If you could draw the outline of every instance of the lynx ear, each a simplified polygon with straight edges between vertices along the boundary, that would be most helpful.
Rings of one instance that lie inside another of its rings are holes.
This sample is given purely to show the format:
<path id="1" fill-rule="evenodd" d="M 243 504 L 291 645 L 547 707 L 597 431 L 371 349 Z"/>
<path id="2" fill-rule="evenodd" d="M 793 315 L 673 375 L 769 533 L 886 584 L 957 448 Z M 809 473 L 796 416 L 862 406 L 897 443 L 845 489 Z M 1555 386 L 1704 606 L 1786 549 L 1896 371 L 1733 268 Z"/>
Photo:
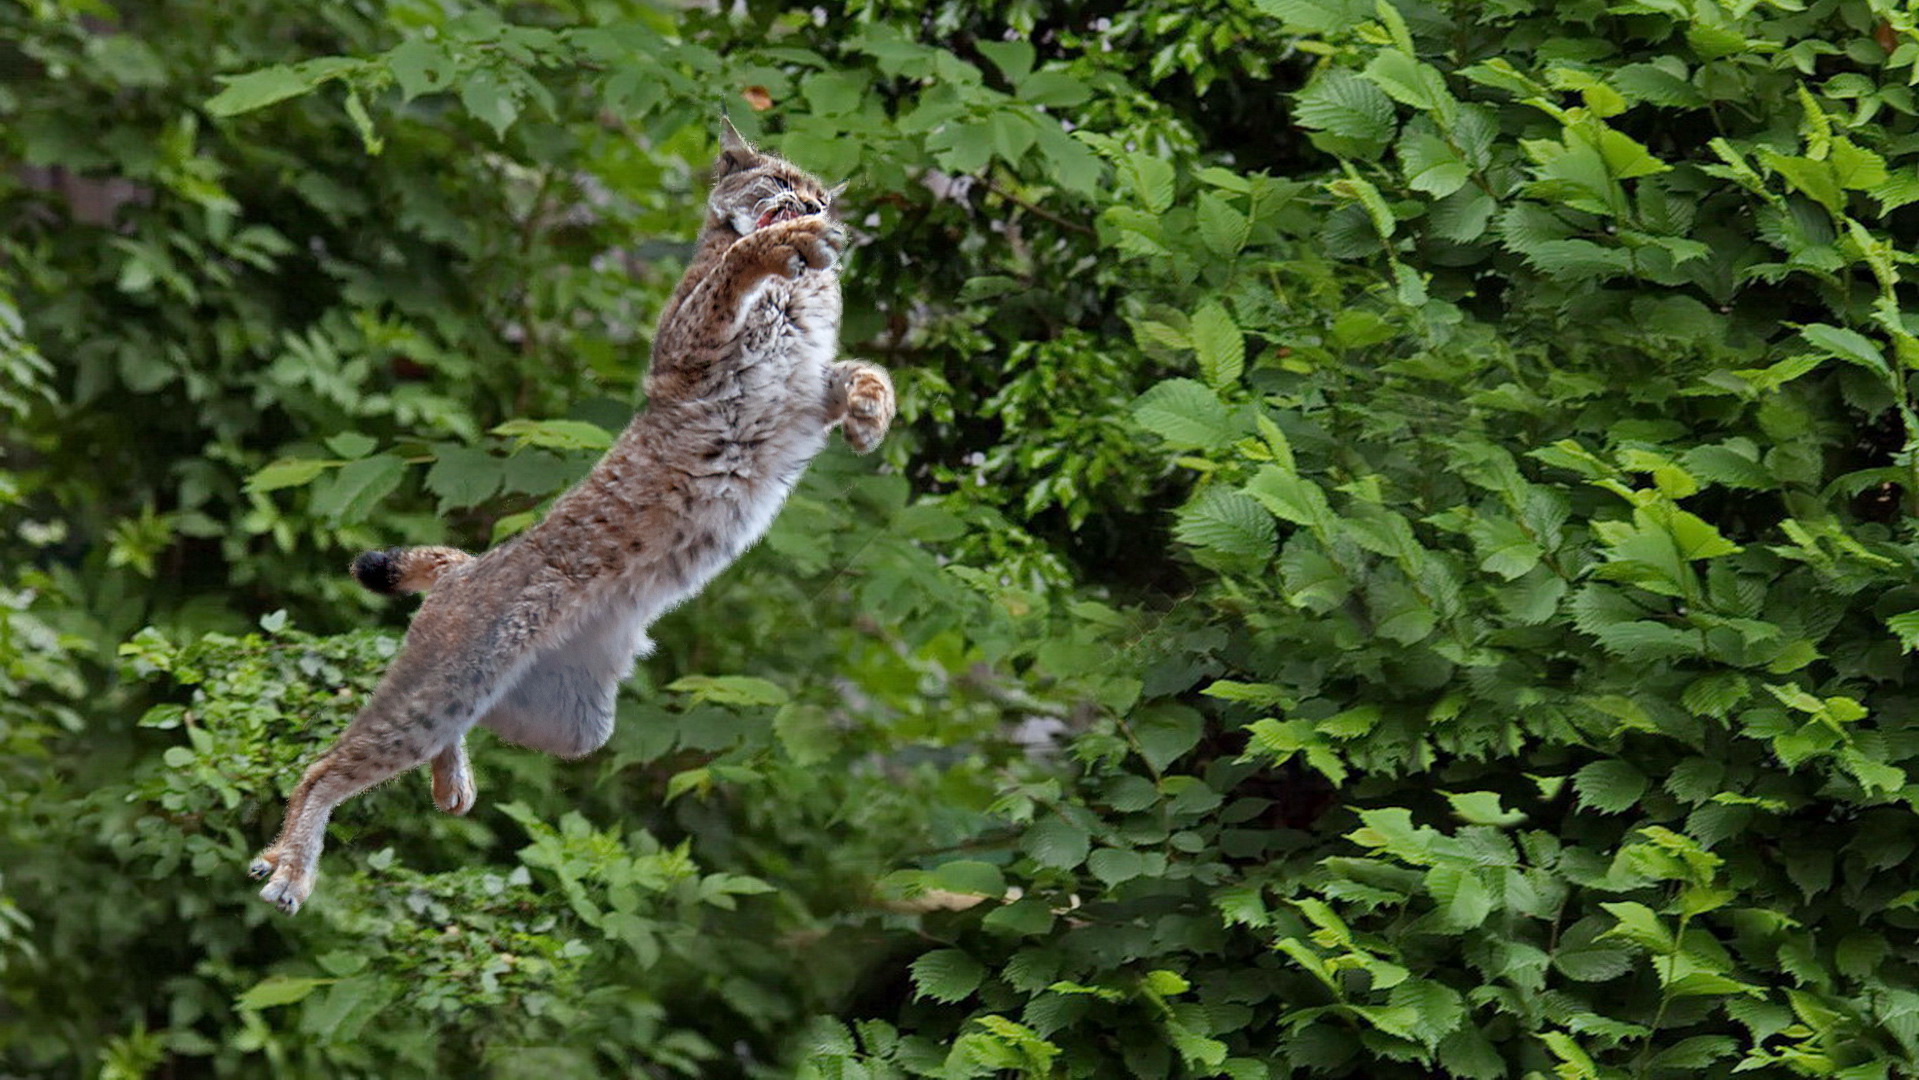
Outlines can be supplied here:
<path id="1" fill-rule="evenodd" d="M 715 164 L 714 179 L 718 180 L 758 164 L 762 159 L 756 150 L 742 138 L 726 116 L 722 115 L 720 135 L 721 152 Z"/>

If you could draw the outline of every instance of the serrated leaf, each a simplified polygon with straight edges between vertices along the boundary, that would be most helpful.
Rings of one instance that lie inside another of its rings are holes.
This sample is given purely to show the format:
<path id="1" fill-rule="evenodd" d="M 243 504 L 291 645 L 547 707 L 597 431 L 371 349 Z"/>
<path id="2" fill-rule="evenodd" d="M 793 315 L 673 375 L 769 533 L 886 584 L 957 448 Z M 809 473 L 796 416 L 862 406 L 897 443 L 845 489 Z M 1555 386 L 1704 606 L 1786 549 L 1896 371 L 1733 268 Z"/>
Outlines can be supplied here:
<path id="1" fill-rule="evenodd" d="M 1243 493 L 1216 489 L 1207 491 L 1180 511 L 1174 534 L 1179 541 L 1204 550 L 1237 557 L 1262 559 L 1272 556 L 1277 539 L 1277 528 L 1273 517 L 1257 501 Z"/>
<path id="2" fill-rule="evenodd" d="M 365 520 L 377 503 L 397 487 L 404 475 L 405 462 L 400 458 L 389 453 L 349 462 L 324 484 L 316 488 L 311 503 L 312 513 L 334 522 Z"/>
<path id="3" fill-rule="evenodd" d="M 1138 876 L 1145 870 L 1145 860 L 1138 851 L 1121 848 L 1101 848 L 1091 852 L 1086 861 L 1087 870 L 1109 888 Z"/>
<path id="4" fill-rule="evenodd" d="M 435 463 L 428 471 L 425 480 L 427 490 L 439 497 L 440 512 L 476 506 L 493 496 L 500 488 L 506 474 L 505 461 L 478 449 L 453 445 L 438 447 Z"/>
<path id="5" fill-rule="evenodd" d="M 1395 111 L 1391 99 L 1373 82 L 1344 69 L 1334 69 L 1326 72 L 1305 88 L 1294 101 L 1293 120 L 1302 127 L 1323 131 L 1377 152 L 1390 141 L 1395 129 Z"/>
<path id="6" fill-rule="evenodd" d="M 957 949 L 940 949 L 923 954 L 910 965 L 910 974 L 918 996 L 945 1003 L 958 1002 L 970 996 L 979 986 L 985 974 L 985 968 L 967 953 Z"/>
<path id="7" fill-rule="evenodd" d="M 1142 427 L 1163 439 L 1174 449 L 1209 449 L 1224 445 L 1233 437 L 1228 410 L 1215 393 L 1202 383 L 1188 379 L 1164 380 L 1150 388 L 1133 403 L 1133 416 Z"/>
<path id="8" fill-rule="evenodd" d="M 1822 323 L 1813 323 L 1801 327 L 1799 333 L 1807 341 L 1826 355 L 1850 363 L 1877 374 L 1889 376 L 1891 370 L 1880 348 L 1865 336 L 1853 330 Z"/>
<path id="9" fill-rule="evenodd" d="M 1197 199 L 1197 219 L 1202 242 L 1215 254 L 1228 259 L 1237 255 L 1244 246 L 1250 233 L 1250 220 L 1225 199 L 1211 192 L 1202 192 Z"/>
<path id="10" fill-rule="evenodd" d="M 1575 789 L 1584 805 L 1604 813 L 1616 813 L 1628 810 L 1636 806 L 1648 787 L 1647 777 L 1629 763 L 1618 760 L 1603 760 L 1588 764 L 1575 773 L 1573 779 Z"/>
<path id="11" fill-rule="evenodd" d="M 1201 305 L 1190 320 L 1190 334 L 1202 374 L 1206 382 L 1215 388 L 1221 388 L 1238 380 L 1244 368 L 1244 341 L 1240 330 L 1230 314 L 1220 304 L 1209 300 Z"/>
<path id="12" fill-rule="evenodd" d="M 1447 864 L 1433 867 L 1426 875 L 1426 889 L 1439 905 L 1438 914 L 1443 925 L 1453 930 L 1466 930 L 1481 926 L 1495 906 L 1491 890 L 1470 868 Z"/>
<path id="13" fill-rule="evenodd" d="M 1620 937 L 1633 942 L 1654 953 L 1662 955 L 1672 953 L 1674 946 L 1673 936 L 1651 909 L 1637 902 L 1611 902 L 1598 905 L 1616 919 L 1616 925 L 1600 934 L 1600 938 Z"/>
<path id="14" fill-rule="evenodd" d="M 1041 819 L 1028 828 L 1022 840 L 1022 847 L 1034 860 L 1042 865 L 1058 869 L 1075 869 L 1084 862 L 1090 849 L 1090 836 L 1085 828 L 1056 817 L 1047 817 Z"/>
<path id="15" fill-rule="evenodd" d="M 1582 982 L 1606 981 L 1625 974 L 1633 967 L 1634 959 L 1630 951 L 1613 944 L 1604 943 L 1601 939 L 1612 927 L 1608 920 L 1592 915 L 1569 926 L 1560 936 L 1551 958 L 1552 967 L 1568 978 Z"/>
<path id="16" fill-rule="evenodd" d="M 1162 214 L 1171 207 L 1174 196 L 1175 173 L 1172 165 L 1163 159 L 1136 151 L 1125 158 L 1125 167 L 1136 195 L 1145 209 L 1154 214 Z"/>

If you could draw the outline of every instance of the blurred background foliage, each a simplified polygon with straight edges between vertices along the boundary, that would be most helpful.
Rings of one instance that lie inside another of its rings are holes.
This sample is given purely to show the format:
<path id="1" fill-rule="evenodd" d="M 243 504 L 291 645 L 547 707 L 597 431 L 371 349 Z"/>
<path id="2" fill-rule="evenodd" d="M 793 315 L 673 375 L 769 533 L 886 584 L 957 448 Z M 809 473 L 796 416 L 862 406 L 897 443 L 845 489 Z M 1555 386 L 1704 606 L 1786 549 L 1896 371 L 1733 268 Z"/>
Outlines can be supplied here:
<path id="1" fill-rule="evenodd" d="M 1919 226 L 1919 27 L 1891 0 L 1205 0 L 1199 3 L 649 4 L 33 0 L 0 8 L 0 513 L 0 1074 L 44 1076 L 1287 1076 L 1422 1077 L 1904 1076 L 1919 1070 L 1918 697 L 1905 656 L 1918 643 L 1912 251 Z M 360 594 L 342 572 L 355 552 L 396 543 L 487 545 L 521 528 L 589 465 L 634 408 L 653 323 L 688 254 L 721 108 L 749 135 L 849 188 L 846 348 L 895 372 L 903 420 L 876 461 L 830 451 L 756 550 L 654 632 L 662 646 L 628 685 L 610 748 L 570 765 L 477 739 L 481 807 L 466 820 L 436 814 L 416 777 L 355 800 L 337 816 L 316 902 L 292 921 L 257 903 L 241 873 L 302 765 L 345 723 L 393 651 L 407 608 Z"/>

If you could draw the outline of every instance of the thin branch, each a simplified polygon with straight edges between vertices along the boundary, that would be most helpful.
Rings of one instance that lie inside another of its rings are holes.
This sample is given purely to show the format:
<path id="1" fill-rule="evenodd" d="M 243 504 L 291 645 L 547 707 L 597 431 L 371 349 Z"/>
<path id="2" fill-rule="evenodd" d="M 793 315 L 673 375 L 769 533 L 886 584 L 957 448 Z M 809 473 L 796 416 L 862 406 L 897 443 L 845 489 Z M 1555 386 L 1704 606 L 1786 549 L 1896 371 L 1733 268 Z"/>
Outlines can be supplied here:
<path id="1" fill-rule="evenodd" d="M 998 196 L 1041 218 L 1064 228 L 1089 236 L 1097 235 L 1095 229 L 1084 224 L 1064 218 L 1008 191 L 983 174 L 977 174 L 975 178 L 989 191 Z"/>

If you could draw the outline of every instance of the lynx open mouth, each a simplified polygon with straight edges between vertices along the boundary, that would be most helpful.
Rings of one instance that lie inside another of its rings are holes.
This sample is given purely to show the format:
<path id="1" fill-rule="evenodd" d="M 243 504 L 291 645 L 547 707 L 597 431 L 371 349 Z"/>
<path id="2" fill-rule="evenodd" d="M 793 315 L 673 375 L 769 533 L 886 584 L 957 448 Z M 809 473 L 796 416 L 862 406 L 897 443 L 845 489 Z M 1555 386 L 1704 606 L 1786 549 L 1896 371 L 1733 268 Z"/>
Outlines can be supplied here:
<path id="1" fill-rule="evenodd" d="M 794 219 L 802 215 L 796 208 L 788 206 L 768 210 L 760 216 L 755 225 L 756 230 L 765 228 L 774 223 Z"/>

